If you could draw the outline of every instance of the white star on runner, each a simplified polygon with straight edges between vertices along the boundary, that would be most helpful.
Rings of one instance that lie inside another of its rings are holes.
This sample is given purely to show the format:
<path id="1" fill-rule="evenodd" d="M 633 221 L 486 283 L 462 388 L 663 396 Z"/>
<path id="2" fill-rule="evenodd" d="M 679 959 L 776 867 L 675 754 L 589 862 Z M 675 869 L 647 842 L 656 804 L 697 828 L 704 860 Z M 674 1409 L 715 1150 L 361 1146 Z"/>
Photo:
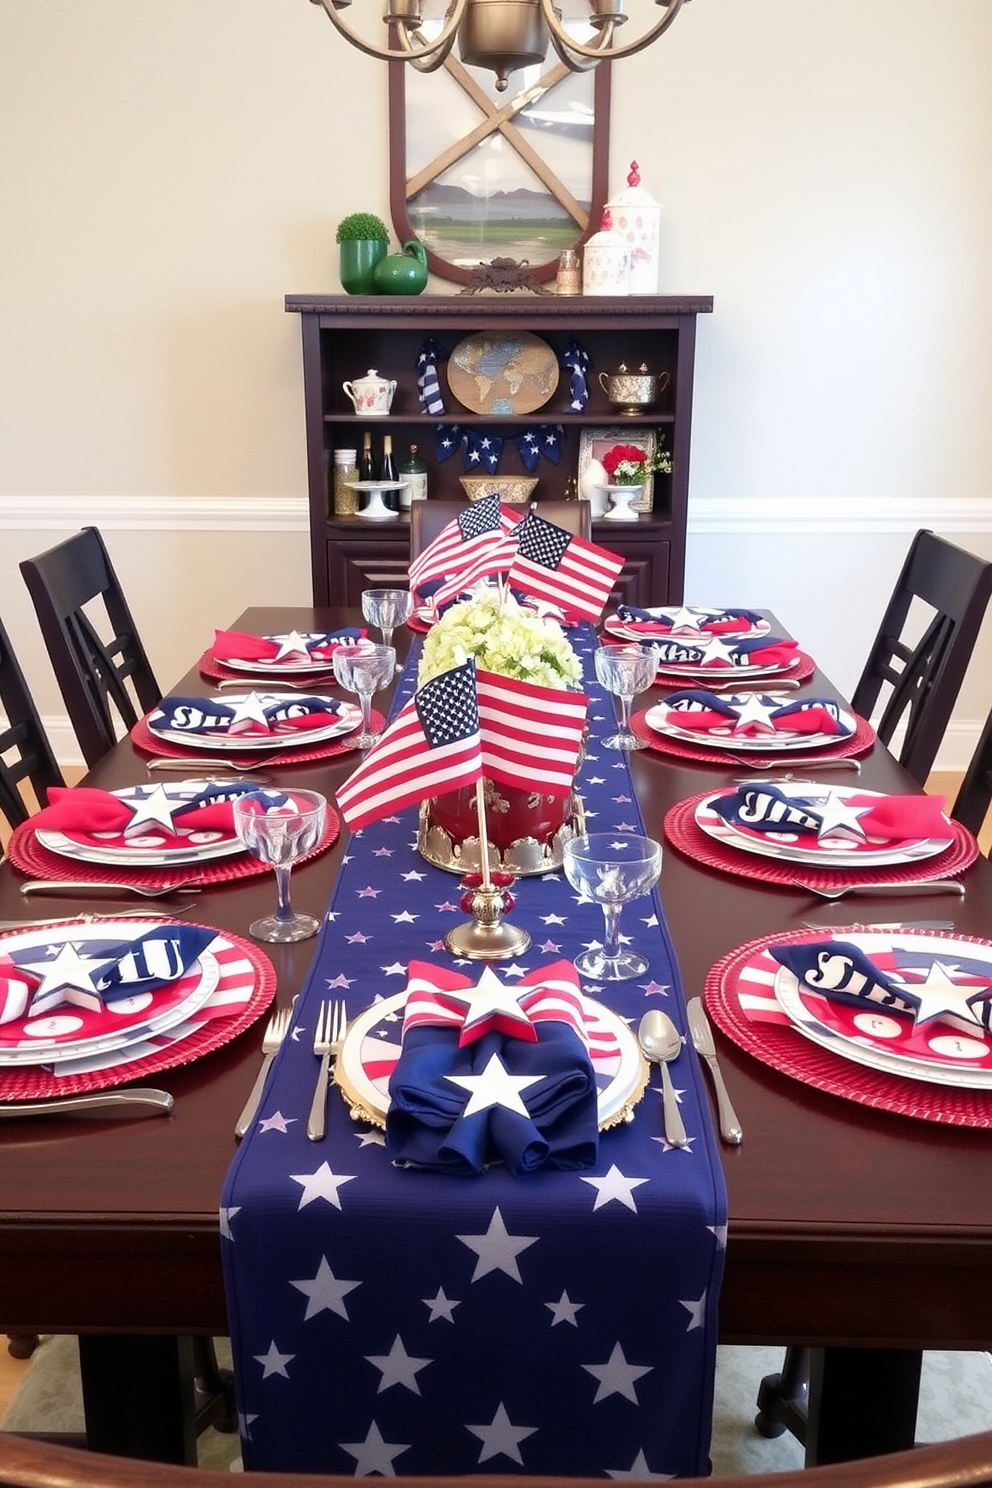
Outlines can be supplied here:
<path id="1" fill-rule="evenodd" d="M 333 1312 L 346 1320 L 350 1320 L 344 1301 L 345 1296 L 362 1284 L 359 1280 L 343 1280 L 335 1276 L 325 1256 L 322 1256 L 314 1279 L 292 1280 L 289 1284 L 308 1297 L 304 1322 L 324 1311 Z"/>
<path id="2" fill-rule="evenodd" d="M 318 1199 L 323 1199 L 338 1209 L 342 1208 L 338 1192 L 340 1186 L 354 1179 L 358 1175 L 335 1175 L 325 1160 L 315 1172 L 308 1174 L 289 1175 L 293 1181 L 302 1185 L 303 1191 L 298 1206 L 300 1210 Z"/>
<path id="3" fill-rule="evenodd" d="M 408 1354 L 402 1341 L 401 1337 L 398 1333 L 388 1355 L 368 1356 L 363 1357 L 382 1373 L 377 1392 L 382 1393 L 395 1385 L 402 1385 L 413 1393 L 420 1395 L 421 1391 L 416 1377 L 417 1373 L 431 1363 L 432 1359 L 412 1356 Z"/>
<path id="4" fill-rule="evenodd" d="M 513 1076 L 506 1069 L 498 1055 L 494 1051 L 481 1075 L 445 1076 L 448 1081 L 458 1085 L 470 1092 L 470 1098 L 462 1113 L 465 1118 L 498 1105 L 527 1117 L 527 1108 L 519 1093 L 547 1077 L 539 1074 L 532 1076 Z"/>
<path id="5" fill-rule="evenodd" d="M 628 1178 L 613 1164 L 604 1177 L 582 1177 L 582 1181 L 596 1189 L 596 1199 L 594 1205 L 594 1212 L 611 1201 L 620 1202 L 634 1212 L 638 1212 L 633 1196 L 633 1189 L 649 1181 L 647 1178 Z"/>
<path id="6" fill-rule="evenodd" d="M 687 1332 L 702 1328 L 704 1324 L 707 1293 L 705 1289 L 700 1298 L 695 1300 L 688 1300 L 680 1299 L 680 1304 L 688 1311 L 690 1320 L 687 1326 Z"/>
<path id="7" fill-rule="evenodd" d="M 220 1223 L 220 1232 L 222 1237 L 229 1240 L 234 1241 L 234 1237 L 231 1231 L 231 1221 L 240 1211 L 242 1206 L 230 1206 L 228 1207 L 221 1207 L 219 1211 Z"/>
<path id="8" fill-rule="evenodd" d="M 377 1424 L 373 1421 L 364 1442 L 339 1443 L 340 1448 L 356 1459 L 355 1477 L 366 1477 L 377 1473 L 386 1476 L 396 1476 L 393 1459 L 410 1448 L 410 1444 L 387 1443 L 383 1438 Z"/>
<path id="9" fill-rule="evenodd" d="M 263 1365 L 263 1380 L 273 1375 L 280 1375 L 288 1379 L 289 1377 L 287 1365 L 295 1358 L 295 1354 L 281 1354 L 273 1339 L 266 1354 L 252 1356 Z"/>
<path id="10" fill-rule="evenodd" d="M 634 1387 L 636 1380 L 652 1371 L 653 1366 L 637 1366 L 627 1361 L 620 1343 L 616 1341 L 609 1360 L 601 1365 L 583 1365 L 582 1368 L 591 1374 L 599 1383 L 593 1403 L 598 1403 L 614 1394 L 621 1395 L 635 1404 L 639 1404 Z"/>
<path id="11" fill-rule="evenodd" d="M 453 1313 L 454 1308 L 460 1305 L 460 1300 L 453 1300 L 448 1298 L 445 1293 L 443 1287 L 439 1287 L 438 1291 L 433 1298 L 427 1298 L 421 1299 L 430 1311 L 428 1321 L 444 1320 L 454 1323 Z"/>
<path id="12" fill-rule="evenodd" d="M 537 1427 L 515 1427 L 511 1422 L 504 1405 L 501 1401 L 490 1424 L 466 1425 L 466 1429 L 479 1437 L 482 1443 L 479 1459 L 480 1463 L 501 1454 L 522 1465 L 523 1461 L 519 1448 L 519 1443 L 537 1431 Z"/>
<path id="13" fill-rule="evenodd" d="M 286 1118 L 281 1111 L 277 1111 L 272 1116 L 259 1121 L 258 1126 L 260 1132 L 277 1131 L 283 1134 L 287 1134 L 289 1125 L 295 1122 L 299 1118 Z"/>
<path id="14" fill-rule="evenodd" d="M 561 1296 L 557 1302 L 550 1302 L 543 1304 L 552 1312 L 552 1327 L 564 1321 L 577 1328 L 577 1314 L 586 1304 L 574 1302 L 569 1298 L 567 1290 L 563 1290 Z"/>
<path id="15" fill-rule="evenodd" d="M 536 1243 L 540 1237 L 534 1236 L 512 1236 L 507 1233 L 500 1211 L 496 1206 L 488 1230 L 484 1235 L 456 1235 L 457 1239 L 477 1253 L 478 1259 L 471 1280 L 473 1284 L 492 1271 L 502 1271 L 521 1285 L 522 1279 L 516 1259 L 517 1255 Z"/>
<path id="16" fill-rule="evenodd" d="M 637 1481 L 660 1480 L 671 1480 L 675 1474 L 649 1472 L 643 1448 L 638 1453 L 630 1470 L 612 1469 L 607 1469 L 607 1475 L 613 1480 L 632 1480 Z"/>
<path id="17" fill-rule="evenodd" d="M 174 796 L 170 799 L 169 787 L 159 784 L 146 795 L 135 793 L 124 800 L 133 814 L 125 829 L 125 836 L 132 835 L 135 828 L 150 823 L 156 823 L 172 834 L 175 830 L 172 814 L 176 809 L 190 803 Z"/>

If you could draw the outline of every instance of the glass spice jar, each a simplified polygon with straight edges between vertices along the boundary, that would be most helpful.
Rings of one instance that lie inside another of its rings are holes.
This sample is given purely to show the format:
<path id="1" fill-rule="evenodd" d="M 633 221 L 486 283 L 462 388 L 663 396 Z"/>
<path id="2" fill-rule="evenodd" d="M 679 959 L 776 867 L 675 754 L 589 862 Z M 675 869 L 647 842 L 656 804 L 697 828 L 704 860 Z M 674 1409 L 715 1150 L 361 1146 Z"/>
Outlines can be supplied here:
<path id="1" fill-rule="evenodd" d="M 581 293 L 581 279 L 579 253 L 573 249 L 567 249 L 562 251 L 559 257 L 556 281 L 556 294 L 561 295 L 577 295 Z"/>
<path id="2" fill-rule="evenodd" d="M 359 508 L 359 492 L 349 486 L 348 482 L 355 482 L 358 478 L 356 449 L 334 449 L 333 481 L 333 507 L 335 515 L 355 515 Z"/>

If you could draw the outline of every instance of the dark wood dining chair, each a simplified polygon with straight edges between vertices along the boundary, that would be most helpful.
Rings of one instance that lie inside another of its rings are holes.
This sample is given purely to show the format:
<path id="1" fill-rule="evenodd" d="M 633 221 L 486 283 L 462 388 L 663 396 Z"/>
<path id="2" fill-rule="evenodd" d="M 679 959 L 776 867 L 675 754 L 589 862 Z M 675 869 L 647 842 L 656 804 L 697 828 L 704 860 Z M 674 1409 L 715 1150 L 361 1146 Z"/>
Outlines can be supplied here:
<path id="1" fill-rule="evenodd" d="M 950 811 L 950 815 L 977 836 L 982 827 L 992 801 L 992 711 L 990 713 Z"/>
<path id="2" fill-rule="evenodd" d="M 91 767 L 116 743 L 115 715 L 128 730 L 162 695 L 98 528 L 90 526 L 38 556 L 20 563 L 67 711 L 87 765 Z"/>
<path id="3" fill-rule="evenodd" d="M 534 511 L 541 517 L 570 532 L 589 540 L 591 536 L 591 506 L 588 501 L 578 500 L 547 500 L 531 502 L 530 509 Z"/>
<path id="4" fill-rule="evenodd" d="M 851 699 L 854 712 L 869 719 L 881 700 L 882 710 L 875 727 L 881 741 L 889 745 L 901 724 L 906 726 L 897 758 L 920 785 L 924 784 L 936 757 L 971 657 L 992 590 L 992 565 L 925 529 L 916 534 L 888 604 L 862 674 Z"/>
<path id="5" fill-rule="evenodd" d="M 10 643 L 7 631 L 0 622 L 0 710 L 7 720 L 5 726 L 0 718 L 0 814 L 11 828 L 21 824 L 32 812 L 34 805 L 45 805 L 49 787 L 65 785 L 64 779 L 52 751 L 31 693 Z M 34 803 L 22 793 L 22 782 L 27 782 L 35 797 Z"/>
<path id="6" fill-rule="evenodd" d="M 470 503 L 462 501 L 450 501 L 429 499 L 412 503 L 410 511 L 410 559 L 417 557 L 461 511 L 465 510 Z"/>
<path id="7" fill-rule="evenodd" d="M 992 1483 L 992 1433 L 983 1433 L 909 1451 L 839 1464 L 779 1473 L 750 1474 L 746 1477 L 680 1478 L 680 1488 L 801 1488 L 988 1488 Z M 231 1488 L 229 1473 L 80 1451 L 6 1433 L 0 1433 L 0 1488 Z M 603 1478 L 545 1476 L 520 1473 L 449 1477 L 411 1476 L 400 1479 L 405 1488 L 602 1488 Z M 251 1473 L 252 1488 L 354 1488 L 355 1476 L 265 1472 Z"/>

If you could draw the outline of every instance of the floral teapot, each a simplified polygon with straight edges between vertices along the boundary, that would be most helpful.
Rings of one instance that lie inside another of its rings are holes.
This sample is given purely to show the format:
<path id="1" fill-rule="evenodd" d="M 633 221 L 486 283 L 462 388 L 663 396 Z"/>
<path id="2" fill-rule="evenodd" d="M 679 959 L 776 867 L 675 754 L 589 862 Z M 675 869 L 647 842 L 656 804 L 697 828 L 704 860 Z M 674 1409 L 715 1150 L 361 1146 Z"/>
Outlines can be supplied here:
<path id="1" fill-rule="evenodd" d="M 369 369 L 366 375 L 353 381 L 345 381 L 342 385 L 343 390 L 351 401 L 357 414 L 368 416 L 383 416 L 389 413 L 398 382 L 380 377 L 376 369 Z"/>

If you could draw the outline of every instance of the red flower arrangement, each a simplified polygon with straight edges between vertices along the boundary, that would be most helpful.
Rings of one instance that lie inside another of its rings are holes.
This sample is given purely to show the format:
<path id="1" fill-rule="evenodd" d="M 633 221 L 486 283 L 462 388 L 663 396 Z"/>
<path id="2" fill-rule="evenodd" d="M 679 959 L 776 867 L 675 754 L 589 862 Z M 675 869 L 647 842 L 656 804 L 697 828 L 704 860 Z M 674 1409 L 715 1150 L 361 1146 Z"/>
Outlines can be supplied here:
<path id="1" fill-rule="evenodd" d="M 649 472 L 671 473 L 671 459 L 667 452 L 660 449 L 651 459 L 644 448 L 630 444 L 615 445 L 603 455 L 601 463 L 606 471 L 611 484 L 630 486 L 643 484 Z"/>

